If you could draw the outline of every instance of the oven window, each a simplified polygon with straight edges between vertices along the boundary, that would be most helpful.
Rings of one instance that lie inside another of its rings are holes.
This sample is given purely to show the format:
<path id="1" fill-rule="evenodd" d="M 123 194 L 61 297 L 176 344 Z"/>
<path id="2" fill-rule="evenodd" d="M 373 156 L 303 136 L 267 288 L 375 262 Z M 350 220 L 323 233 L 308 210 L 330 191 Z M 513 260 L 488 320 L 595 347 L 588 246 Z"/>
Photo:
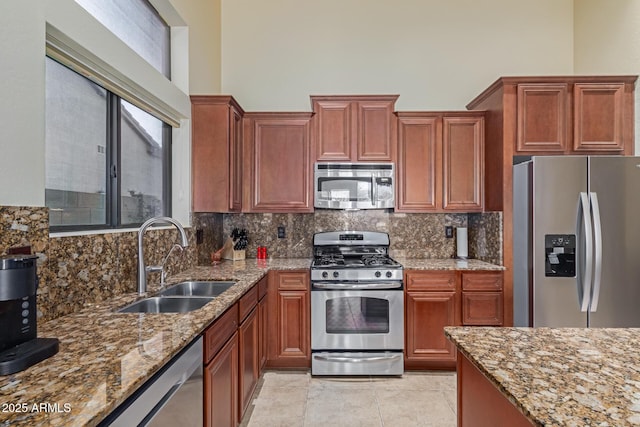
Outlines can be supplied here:
<path id="1" fill-rule="evenodd" d="M 349 178 L 319 178 L 318 183 L 318 189 L 324 198 L 336 201 L 367 201 L 372 200 L 372 182 L 371 178 L 361 178 L 351 177 Z"/>
<path id="2" fill-rule="evenodd" d="M 385 299 L 365 297 L 340 297 L 326 301 L 326 332 L 336 334 L 388 333 L 389 333 L 389 301 Z"/>

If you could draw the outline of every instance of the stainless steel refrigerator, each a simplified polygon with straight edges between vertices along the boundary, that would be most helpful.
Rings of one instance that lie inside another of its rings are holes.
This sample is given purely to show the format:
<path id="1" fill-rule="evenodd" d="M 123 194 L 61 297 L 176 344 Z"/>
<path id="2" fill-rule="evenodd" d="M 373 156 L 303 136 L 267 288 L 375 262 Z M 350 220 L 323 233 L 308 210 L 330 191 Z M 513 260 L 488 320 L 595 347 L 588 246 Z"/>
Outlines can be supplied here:
<path id="1" fill-rule="evenodd" d="M 514 326 L 585 327 L 640 327 L 640 157 L 600 156 L 539 156 L 513 166 Z"/>

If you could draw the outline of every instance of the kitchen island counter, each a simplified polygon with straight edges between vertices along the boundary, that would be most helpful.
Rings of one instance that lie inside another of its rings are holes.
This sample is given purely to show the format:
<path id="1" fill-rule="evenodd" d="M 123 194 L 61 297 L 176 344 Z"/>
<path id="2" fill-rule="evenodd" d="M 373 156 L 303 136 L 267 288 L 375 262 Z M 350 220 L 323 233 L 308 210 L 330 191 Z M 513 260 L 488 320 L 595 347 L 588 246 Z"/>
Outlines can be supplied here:
<path id="1" fill-rule="evenodd" d="M 38 337 L 57 337 L 60 341 L 60 351 L 52 357 L 22 372 L 0 377 L 0 426 L 75 426 L 96 425 L 125 400 L 235 302 L 270 270 L 286 270 L 309 269 L 311 259 L 281 259 L 259 260 L 252 259 L 234 262 L 223 262 L 217 266 L 195 267 L 171 277 L 166 286 L 185 280 L 233 280 L 236 284 L 202 308 L 188 313 L 139 314 L 114 312 L 140 298 L 136 293 L 123 294 L 104 303 L 87 305 L 82 311 L 41 324 L 38 329 Z M 158 286 L 149 284 L 149 296 L 158 290 Z"/>
<path id="2" fill-rule="evenodd" d="M 640 329 L 522 328 L 489 328 L 447 327 L 444 334 L 453 341 L 464 358 L 459 357 L 458 365 L 466 359 L 475 368 L 533 425 L 548 426 L 640 426 L 640 357 L 638 350 L 640 343 Z M 459 421 L 469 414 L 464 400 L 460 406 L 461 393 L 470 392 L 470 387 L 465 388 L 465 374 L 459 375 L 458 382 Z M 491 409 L 485 406 L 483 410 L 491 414 Z"/>

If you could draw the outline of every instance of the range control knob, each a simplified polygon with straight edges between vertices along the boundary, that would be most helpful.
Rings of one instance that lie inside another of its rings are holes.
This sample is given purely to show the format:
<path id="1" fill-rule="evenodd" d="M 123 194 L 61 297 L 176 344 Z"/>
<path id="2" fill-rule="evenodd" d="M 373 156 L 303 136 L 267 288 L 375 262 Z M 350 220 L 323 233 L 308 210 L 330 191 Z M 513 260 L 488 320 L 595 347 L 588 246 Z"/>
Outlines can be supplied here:
<path id="1" fill-rule="evenodd" d="M 376 271 L 374 275 L 378 278 L 381 277 L 381 273 L 380 271 Z"/>
<path id="2" fill-rule="evenodd" d="M 328 276 L 328 272 L 324 271 L 322 273 L 322 278 L 327 278 Z"/>
<path id="3" fill-rule="evenodd" d="M 392 276 L 392 272 L 391 271 L 387 271 L 386 273 L 386 277 L 389 278 L 393 277 Z"/>
<path id="4" fill-rule="evenodd" d="M 333 277 L 336 278 L 340 277 L 339 276 L 339 273 L 336 271 L 333 272 Z"/>

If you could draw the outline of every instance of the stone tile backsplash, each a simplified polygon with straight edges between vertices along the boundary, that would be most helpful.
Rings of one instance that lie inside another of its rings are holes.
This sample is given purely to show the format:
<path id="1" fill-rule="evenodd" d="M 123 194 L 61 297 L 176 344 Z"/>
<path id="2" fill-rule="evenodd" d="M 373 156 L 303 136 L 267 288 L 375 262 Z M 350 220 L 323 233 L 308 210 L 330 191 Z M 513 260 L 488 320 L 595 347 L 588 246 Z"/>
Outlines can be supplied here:
<path id="1" fill-rule="evenodd" d="M 387 232 L 390 236 L 390 250 L 392 256 L 412 258 L 450 258 L 456 256 L 455 238 L 445 238 L 445 225 L 456 227 L 469 227 L 469 253 L 471 257 L 498 264 L 502 264 L 501 243 L 501 215 L 497 213 L 467 214 L 412 214 L 396 213 L 383 210 L 355 211 L 319 210 L 315 213 L 303 214 L 223 214 L 222 227 L 222 235 L 226 238 L 233 228 L 247 228 L 249 239 L 246 257 L 255 258 L 257 246 L 267 246 L 270 258 L 312 257 L 312 237 L 315 232 L 342 230 L 358 230 Z M 285 238 L 277 238 L 277 229 L 281 226 L 285 226 Z M 198 259 L 207 261 L 208 253 Z M 221 239 L 213 249 L 223 244 Z"/>
<path id="2" fill-rule="evenodd" d="M 0 207 L 0 255 L 6 254 L 9 248 L 31 245 L 33 253 L 38 254 L 38 274 L 39 284 L 37 293 L 38 313 L 39 320 L 46 321 L 78 311 L 90 303 L 98 303 L 119 294 L 136 291 L 137 271 L 137 231 L 71 236 L 49 237 L 48 209 L 41 207 L 8 207 Z M 148 229 L 144 236 L 146 265 L 160 264 L 178 237 L 177 230 L 172 229 Z M 169 275 L 174 274 L 197 265 L 197 248 L 195 244 L 195 233 L 192 228 L 187 228 L 190 245 L 184 252 L 174 251 L 167 260 L 165 268 Z M 150 273 L 148 280 L 152 283 L 160 280 L 159 273 Z"/>

